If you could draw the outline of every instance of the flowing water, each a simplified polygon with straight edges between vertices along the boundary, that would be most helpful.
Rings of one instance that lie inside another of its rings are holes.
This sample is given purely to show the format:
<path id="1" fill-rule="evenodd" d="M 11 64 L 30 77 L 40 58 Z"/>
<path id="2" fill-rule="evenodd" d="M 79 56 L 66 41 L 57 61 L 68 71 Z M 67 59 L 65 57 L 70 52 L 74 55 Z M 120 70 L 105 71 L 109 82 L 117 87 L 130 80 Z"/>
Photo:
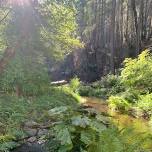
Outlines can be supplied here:
<path id="1" fill-rule="evenodd" d="M 83 99 L 83 104 L 88 106 L 92 107 L 101 112 L 104 112 L 111 115 L 112 117 L 110 118 L 113 123 L 121 130 L 124 129 L 122 130 L 126 129 L 128 135 L 127 139 L 128 138 L 130 142 L 137 142 L 138 140 L 141 141 L 142 139 L 142 145 L 144 148 L 149 150 L 152 151 L 152 126 L 149 125 L 149 122 L 143 119 L 140 119 L 134 118 L 126 114 L 122 114 L 111 110 L 108 108 L 108 105 L 106 101 L 101 99 L 91 97 L 87 97 Z"/>

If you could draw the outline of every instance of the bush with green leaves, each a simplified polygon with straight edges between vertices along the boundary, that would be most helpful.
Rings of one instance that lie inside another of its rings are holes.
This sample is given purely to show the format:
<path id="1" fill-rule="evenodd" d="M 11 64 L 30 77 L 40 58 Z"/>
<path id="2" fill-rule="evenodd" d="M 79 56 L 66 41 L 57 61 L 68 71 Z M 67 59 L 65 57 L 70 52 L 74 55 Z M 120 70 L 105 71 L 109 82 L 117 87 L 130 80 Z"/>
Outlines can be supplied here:
<path id="1" fill-rule="evenodd" d="M 79 89 L 79 94 L 82 96 L 87 96 L 85 97 L 89 96 L 92 97 L 96 97 L 105 98 L 107 90 L 104 88 L 96 88 L 96 89 L 91 86 L 87 86 L 83 85 L 84 86 L 80 86 Z"/>
<path id="2" fill-rule="evenodd" d="M 78 90 L 80 95 L 83 96 L 90 96 L 90 93 L 93 92 L 93 88 L 90 86 L 81 85 L 79 88 L 79 90 Z"/>
<path id="3" fill-rule="evenodd" d="M 148 114 L 150 116 L 152 116 L 152 93 L 150 94 L 142 95 L 140 96 L 138 101 L 137 106 L 138 107 Z"/>
<path id="4" fill-rule="evenodd" d="M 129 100 L 127 100 L 121 96 L 112 96 L 108 99 L 109 105 L 112 109 L 115 109 L 121 111 L 126 111 L 130 109 L 131 105 L 128 101 Z"/>
<path id="5" fill-rule="evenodd" d="M 135 90 L 129 90 L 127 91 L 122 93 L 117 95 L 118 96 L 113 96 L 109 97 L 108 102 L 109 102 L 109 106 L 113 109 L 118 110 L 122 112 L 126 112 L 131 114 L 132 115 L 136 117 L 141 117 L 148 118 L 152 116 L 152 94 L 140 95 L 139 91 Z"/>
<path id="6" fill-rule="evenodd" d="M 152 90 L 152 55 L 149 50 L 145 50 L 137 57 L 139 58 L 131 59 L 129 58 L 125 59 L 124 63 L 124 67 L 121 73 L 121 79 L 123 84 L 128 88 L 133 88 L 139 90 L 143 93 L 151 92 Z"/>
<path id="7" fill-rule="evenodd" d="M 125 90 L 124 86 L 122 84 L 119 76 L 115 75 L 110 75 L 110 74 L 102 78 L 100 79 L 102 80 L 93 83 L 88 86 L 81 86 L 79 89 L 79 91 L 80 95 L 85 96 L 91 96 L 103 98 L 107 98 L 111 95 L 114 95 L 121 92 Z"/>
<path id="8" fill-rule="evenodd" d="M 125 87 L 125 91 L 109 98 L 109 102 L 110 106 L 116 109 L 120 110 L 120 108 L 123 112 L 123 110 L 127 112 L 132 109 L 138 116 L 138 114 L 141 116 L 146 115 L 146 117 L 150 117 L 152 113 L 152 97 L 151 93 L 152 89 L 152 55 L 149 50 L 145 50 L 137 57 L 139 58 L 131 59 L 126 59 L 124 62 L 124 67 L 122 70 L 120 78 L 122 80 L 120 81 Z"/>
<path id="9" fill-rule="evenodd" d="M 120 77 L 116 75 L 110 74 L 106 76 L 101 79 L 101 81 L 104 86 L 105 87 L 109 87 L 116 86 L 120 85 Z"/>
<path id="10" fill-rule="evenodd" d="M 70 89 L 74 92 L 77 92 L 80 86 L 80 82 L 79 78 L 75 77 L 76 78 L 71 79 L 69 85 Z"/>
<path id="11" fill-rule="evenodd" d="M 123 97 L 124 99 L 128 101 L 128 103 L 132 104 L 136 104 L 138 102 L 139 98 L 139 96 L 140 92 L 137 90 L 133 89 L 130 89 L 126 90 L 126 91 L 119 94 L 118 95 Z"/>

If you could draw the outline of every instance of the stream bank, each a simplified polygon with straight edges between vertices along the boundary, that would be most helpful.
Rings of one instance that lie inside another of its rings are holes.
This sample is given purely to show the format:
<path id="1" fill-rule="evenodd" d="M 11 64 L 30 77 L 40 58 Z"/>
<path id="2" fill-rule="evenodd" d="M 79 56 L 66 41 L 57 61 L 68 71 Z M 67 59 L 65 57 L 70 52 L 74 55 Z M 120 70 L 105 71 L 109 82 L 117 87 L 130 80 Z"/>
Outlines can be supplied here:
<path id="1" fill-rule="evenodd" d="M 111 110 L 108 106 L 108 104 L 105 100 L 93 97 L 84 97 L 82 102 L 83 102 L 82 104 L 86 106 L 91 107 L 102 113 L 104 113 L 110 115 L 110 119 L 112 123 L 117 126 L 120 130 L 126 130 L 128 134 L 129 143 L 130 142 L 136 142 L 136 140 L 142 139 L 143 141 L 142 145 L 144 148 L 149 150 L 152 151 L 152 138 L 151 140 L 152 134 L 152 127 L 150 126 L 148 121 L 144 119 L 139 118 L 135 118 L 126 114 L 122 114 L 122 113 Z"/>
<path id="2" fill-rule="evenodd" d="M 149 125 L 148 126 L 148 121 L 141 119 L 134 118 L 130 116 L 123 114 L 118 113 L 110 110 L 106 101 L 98 98 L 94 98 L 88 97 L 90 98 L 84 97 L 86 98 L 82 98 L 82 105 L 85 107 L 92 108 L 101 113 L 103 113 L 111 116 L 110 119 L 113 124 L 117 127 L 119 128 L 120 132 L 122 132 L 123 135 L 124 133 L 124 129 L 126 133 L 127 131 L 127 138 L 126 140 L 130 143 L 137 143 L 138 140 L 142 141 L 142 147 L 150 152 L 151 152 L 152 148 L 152 143 L 150 138 L 148 140 L 147 136 L 149 135 L 150 136 L 152 131 Z M 38 141 L 36 139 L 34 142 L 26 144 L 24 144 L 13 151 L 11 152 L 45 152 L 44 148 L 43 150 L 44 143 L 40 144 L 36 142 Z M 37 124 L 30 122 L 30 124 L 33 124 L 32 129 L 33 127 L 34 124 L 35 127 L 36 125 Z M 29 126 L 29 122 L 28 125 Z M 140 142 L 139 144 L 141 144 Z M 126 139 L 126 136 L 125 137 Z M 145 139 L 147 140 L 144 140 Z"/>

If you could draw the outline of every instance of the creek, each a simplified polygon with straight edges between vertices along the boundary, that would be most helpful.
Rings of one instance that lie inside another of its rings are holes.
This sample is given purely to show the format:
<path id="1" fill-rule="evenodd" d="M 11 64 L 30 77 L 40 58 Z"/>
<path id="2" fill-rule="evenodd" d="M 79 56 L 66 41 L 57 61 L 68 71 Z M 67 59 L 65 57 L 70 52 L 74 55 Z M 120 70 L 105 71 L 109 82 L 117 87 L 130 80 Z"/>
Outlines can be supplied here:
<path id="1" fill-rule="evenodd" d="M 122 114 L 122 113 L 111 110 L 108 106 L 108 103 L 104 100 L 98 98 L 90 97 L 84 97 L 82 103 L 87 106 L 92 107 L 98 111 L 104 113 L 105 113 L 111 116 L 110 119 L 111 122 L 115 125 L 121 130 L 126 130 L 127 132 L 127 138 L 128 142 L 137 142 L 141 140 L 142 142 L 142 147 L 151 151 L 152 151 L 152 125 L 151 127 L 148 121 L 143 119 L 135 118 L 126 114 Z"/>

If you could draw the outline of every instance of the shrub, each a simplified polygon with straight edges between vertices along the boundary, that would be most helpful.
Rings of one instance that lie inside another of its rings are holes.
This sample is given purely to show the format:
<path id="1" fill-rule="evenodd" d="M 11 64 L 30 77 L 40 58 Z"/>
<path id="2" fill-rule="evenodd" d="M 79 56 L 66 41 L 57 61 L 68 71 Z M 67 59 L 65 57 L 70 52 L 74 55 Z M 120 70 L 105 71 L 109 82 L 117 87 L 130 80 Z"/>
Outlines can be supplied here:
<path id="1" fill-rule="evenodd" d="M 100 88 L 104 87 L 107 88 L 115 86 L 120 85 L 120 77 L 116 75 L 110 74 L 109 75 L 102 77 L 101 80 L 94 83 L 91 85 L 95 88 Z"/>
<path id="2" fill-rule="evenodd" d="M 124 91 L 125 89 L 121 82 L 120 77 L 121 76 L 115 75 L 110 75 L 110 74 L 106 76 L 101 79 L 101 80 L 94 83 L 92 85 L 93 88 L 100 89 L 100 92 L 104 94 L 101 95 L 104 96 L 108 97 L 112 95 L 115 95 L 119 93 Z"/>
<path id="3" fill-rule="evenodd" d="M 110 76 L 110 74 L 108 75 L 107 76 L 102 78 L 101 80 L 103 83 L 105 87 L 110 87 L 120 85 L 120 77 L 116 75 L 111 74 Z"/>
<path id="4" fill-rule="evenodd" d="M 152 92 L 151 94 L 141 95 L 139 101 L 138 100 L 137 106 L 146 112 L 150 114 L 148 115 L 152 115 Z"/>
<path id="5" fill-rule="evenodd" d="M 94 91 L 92 90 L 94 89 L 90 86 L 80 86 L 79 89 L 79 94 L 82 96 L 90 96 L 90 92 Z"/>
<path id="6" fill-rule="evenodd" d="M 108 100 L 109 102 L 109 106 L 114 109 L 119 110 L 122 112 L 128 112 L 130 109 L 130 113 L 132 110 L 132 113 L 131 114 L 137 117 L 141 117 L 148 118 L 152 115 L 152 94 L 141 95 L 137 92 L 139 91 L 133 90 L 135 91 L 131 90 L 129 90 L 125 92 L 118 96 L 119 95 L 115 96 L 111 96 Z"/>
<path id="7" fill-rule="evenodd" d="M 109 100 L 110 106 L 111 106 L 119 110 L 121 110 L 128 111 L 130 106 L 132 106 L 133 111 L 135 111 L 135 113 L 140 113 L 138 112 L 139 110 L 141 114 L 140 115 L 142 116 L 146 114 L 148 117 L 151 116 L 152 112 L 152 93 L 151 95 L 152 89 L 152 56 L 150 52 L 151 51 L 145 50 L 137 57 L 139 58 L 131 59 L 126 59 L 124 62 L 124 67 L 122 70 L 120 78 L 121 79 L 120 83 L 122 83 L 127 89 L 123 92 L 114 97 L 115 96 L 110 97 Z"/>
<path id="8" fill-rule="evenodd" d="M 105 98 L 107 93 L 107 90 L 104 88 L 97 88 L 99 89 L 95 89 L 88 94 L 91 96 L 102 98 Z"/>
<path id="9" fill-rule="evenodd" d="M 86 96 L 93 97 L 105 98 L 107 94 L 107 92 L 106 88 L 94 88 L 90 86 L 81 86 L 79 89 L 79 93 L 81 96 L 85 96 L 88 97 Z"/>
<path id="10" fill-rule="evenodd" d="M 122 96 L 122 97 L 130 103 L 133 104 L 137 103 L 137 102 L 139 98 L 139 91 L 137 90 L 129 89 L 124 92 L 119 94 Z"/>
<path id="11" fill-rule="evenodd" d="M 141 91 L 142 92 L 146 93 L 147 92 L 151 92 L 152 90 L 152 56 L 148 50 L 144 50 L 138 57 L 139 58 L 133 59 L 125 59 L 124 63 L 124 67 L 121 73 L 121 75 L 122 83 L 127 87 L 136 89 Z"/>
<path id="12" fill-rule="evenodd" d="M 79 88 L 80 84 L 80 82 L 79 78 L 75 77 L 76 78 L 71 79 L 70 84 L 69 83 L 70 88 L 73 92 L 77 92 Z"/>
<path id="13" fill-rule="evenodd" d="M 129 110 L 131 105 L 130 104 L 128 101 L 121 96 L 112 96 L 108 99 L 109 105 L 112 109 L 120 110 L 118 111 L 124 111 L 122 112 Z"/>
<path id="14" fill-rule="evenodd" d="M 95 82 L 91 84 L 89 85 L 91 86 L 81 86 L 79 89 L 79 91 L 80 95 L 85 96 L 92 96 L 104 98 L 107 98 L 112 95 L 115 95 L 125 90 L 124 86 L 121 84 L 120 77 L 118 76 L 112 75 L 108 75 L 104 77 L 99 81 Z"/>

